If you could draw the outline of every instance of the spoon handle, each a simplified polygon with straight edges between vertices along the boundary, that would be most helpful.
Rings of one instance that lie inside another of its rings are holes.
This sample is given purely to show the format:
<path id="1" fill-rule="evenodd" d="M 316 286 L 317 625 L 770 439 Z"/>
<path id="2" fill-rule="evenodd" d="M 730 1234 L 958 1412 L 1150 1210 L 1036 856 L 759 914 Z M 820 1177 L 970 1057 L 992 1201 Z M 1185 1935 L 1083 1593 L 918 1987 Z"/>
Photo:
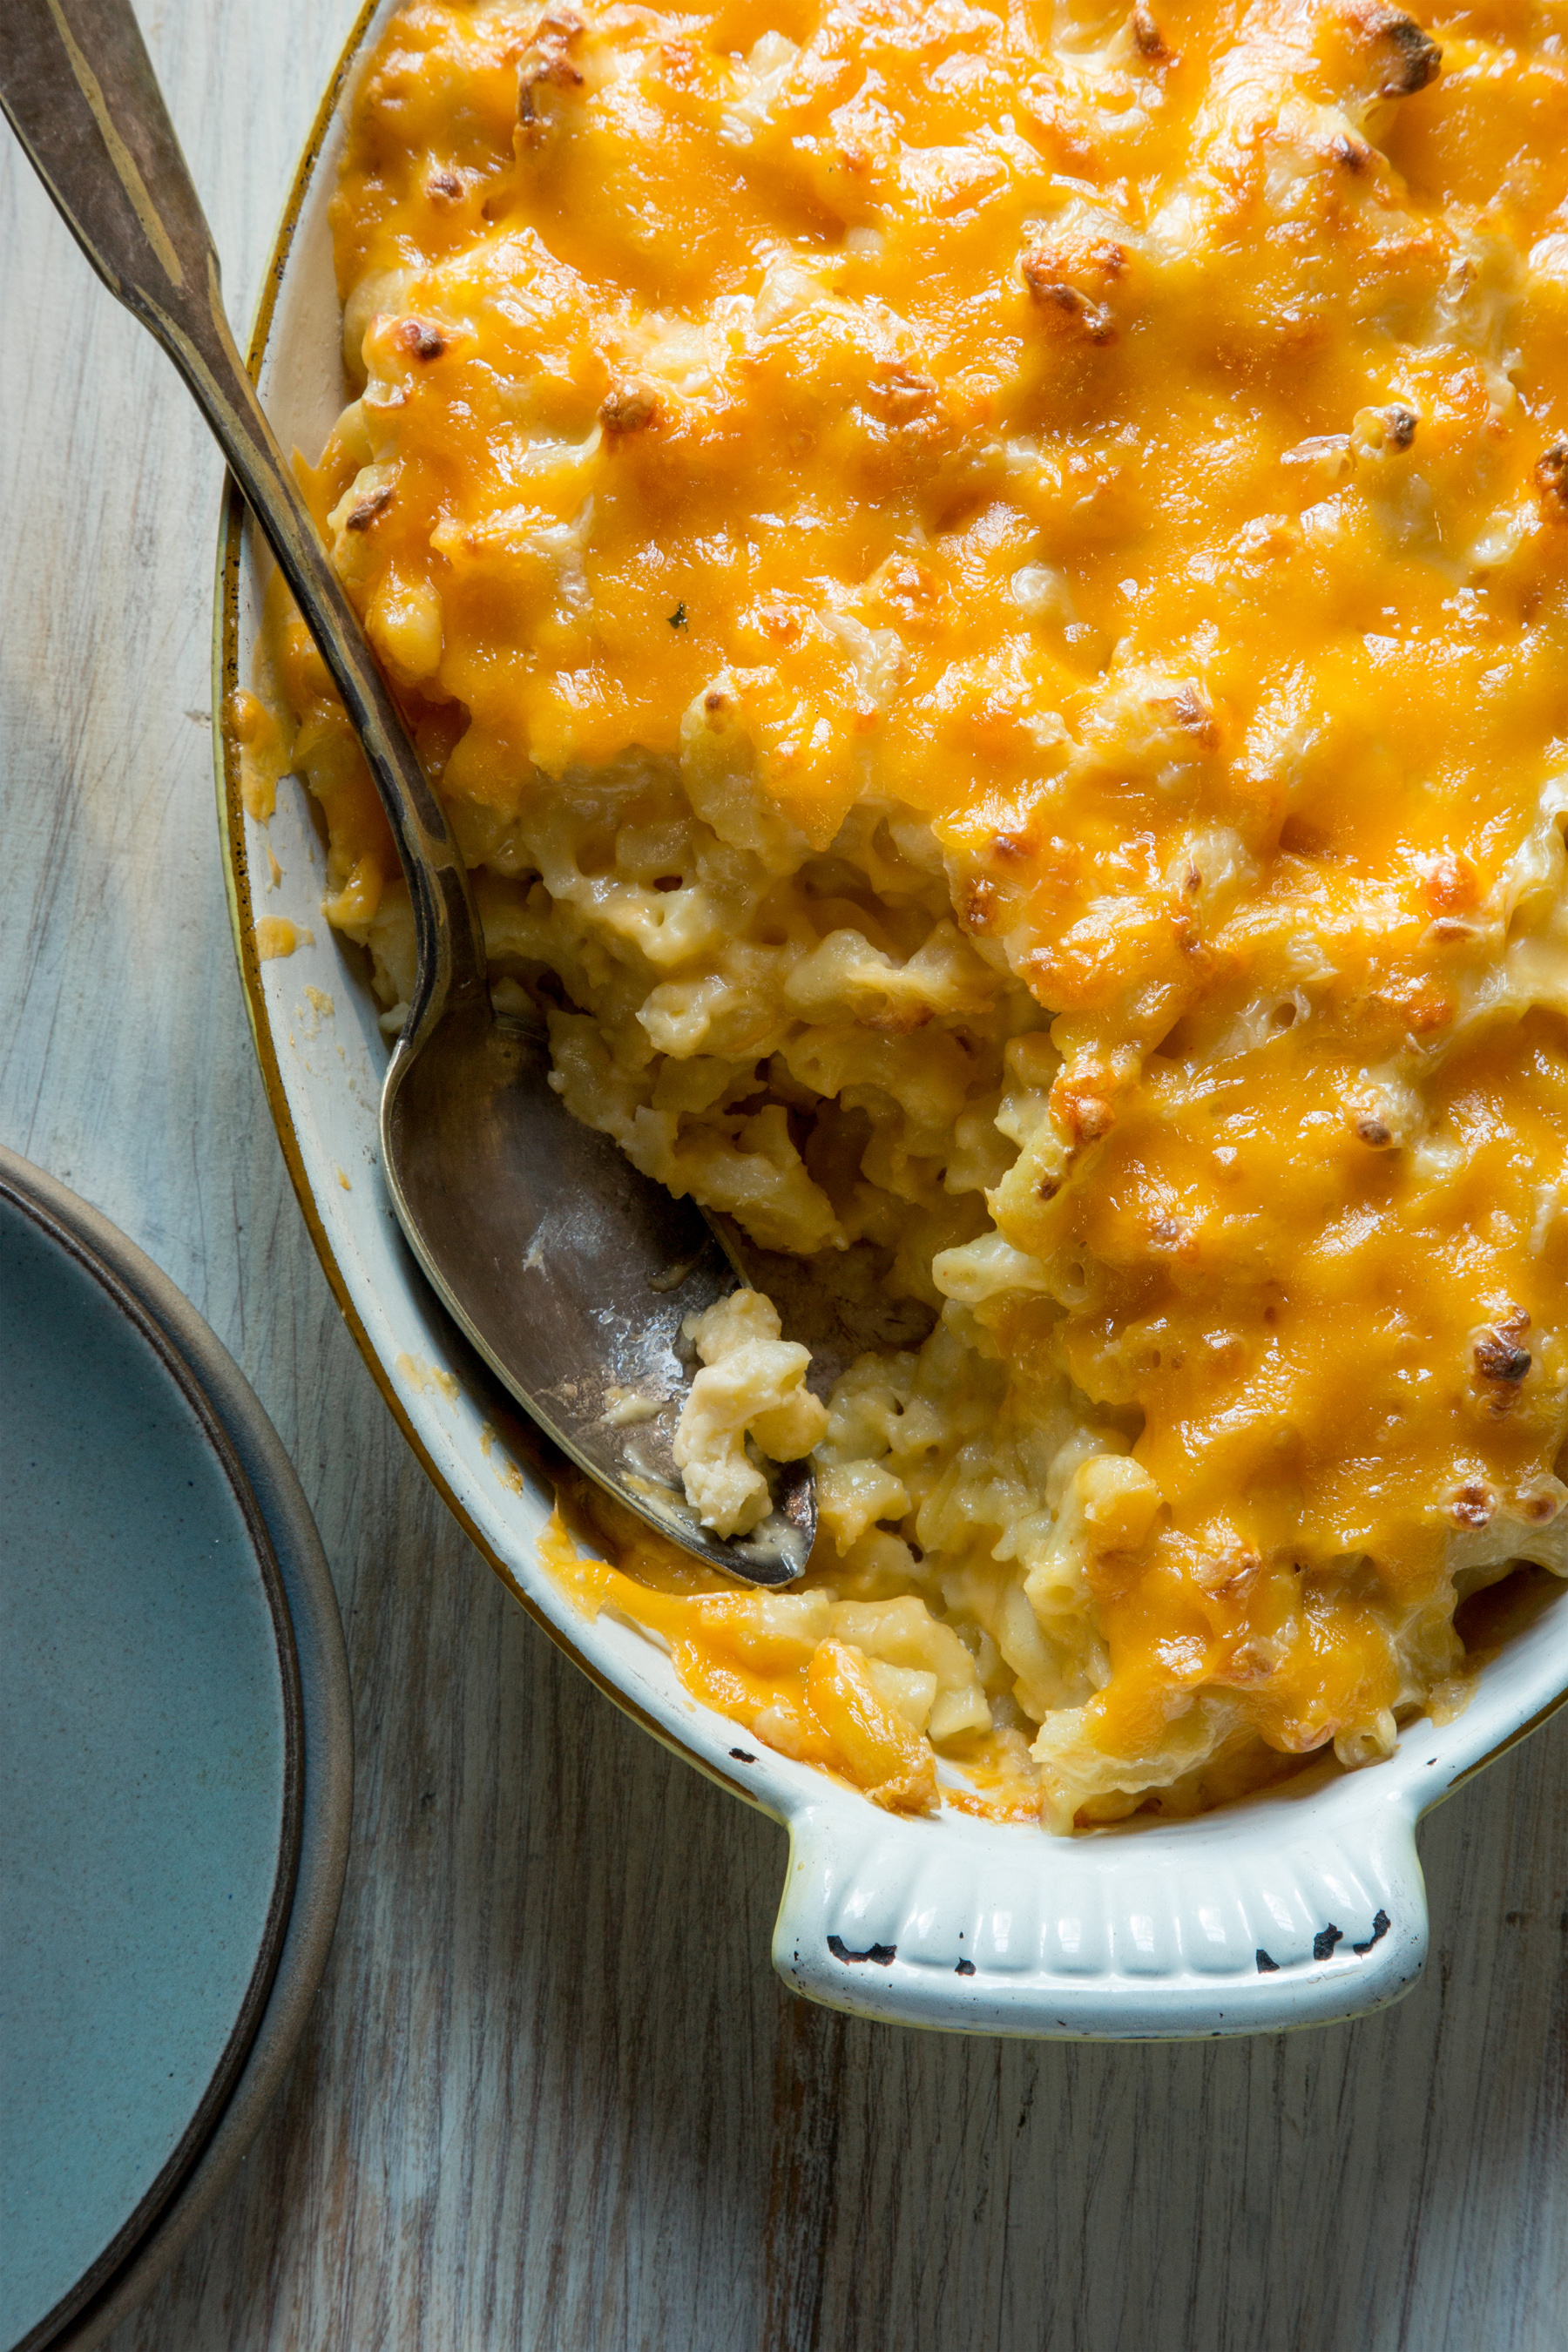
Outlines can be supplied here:
<path id="1" fill-rule="evenodd" d="M 411 1045 L 445 1009 L 485 993 L 484 940 L 459 851 L 283 454 L 265 417 L 223 310 L 216 252 L 128 0 L 0 0 L 0 106 L 77 240 L 109 289 L 161 343 L 186 382 L 272 550 L 363 743 L 409 884 L 417 939 L 418 982 L 405 1036 Z"/>

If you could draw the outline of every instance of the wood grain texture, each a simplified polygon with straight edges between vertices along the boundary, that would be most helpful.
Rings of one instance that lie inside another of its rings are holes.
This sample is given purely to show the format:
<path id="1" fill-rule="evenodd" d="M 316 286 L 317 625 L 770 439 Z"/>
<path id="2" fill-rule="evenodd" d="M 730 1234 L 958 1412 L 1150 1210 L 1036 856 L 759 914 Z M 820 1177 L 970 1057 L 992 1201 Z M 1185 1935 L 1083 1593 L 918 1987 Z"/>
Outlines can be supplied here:
<path id="1" fill-rule="evenodd" d="M 1555 2352 L 1568 2336 L 1568 1725 L 1550 1729 L 1450 1803 L 1425 1832 L 1435 1932 L 1428 1976 L 1401 2008 L 1370 2024 L 1237 2045 L 1118 2049 L 985 2044 L 871 2028 L 790 2003 L 766 1963 L 784 1840 L 620 1719 L 508 1600 L 436 1502 L 356 1359 L 312 1255 L 265 1114 L 226 932 L 209 775 L 207 643 L 220 468 L 164 361 L 100 289 L 7 143 L 0 152 L 0 500 L 7 551 L 0 574 L 0 1134 L 116 1218 L 196 1301 L 251 1377 L 300 1467 L 339 1580 L 356 1690 L 360 1781 L 348 1895 L 328 1977 L 287 2086 L 227 2199 L 113 2352 Z M 235 316 L 247 320 L 289 170 L 352 11 L 349 2 L 171 0 L 143 19 L 224 254 Z"/>

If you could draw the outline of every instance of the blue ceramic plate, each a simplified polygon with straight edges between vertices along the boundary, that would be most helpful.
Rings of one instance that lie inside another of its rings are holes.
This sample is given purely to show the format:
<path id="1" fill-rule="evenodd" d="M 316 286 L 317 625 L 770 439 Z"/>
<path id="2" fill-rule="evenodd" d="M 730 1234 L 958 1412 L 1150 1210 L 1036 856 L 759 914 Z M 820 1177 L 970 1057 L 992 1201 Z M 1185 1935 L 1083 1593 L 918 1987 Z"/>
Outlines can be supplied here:
<path id="1" fill-rule="evenodd" d="M 244 1457 L 261 1412 L 216 1342 L 141 1255 L 37 1172 L 0 1153 L 0 1878 L 5 1886 L 0 1969 L 0 2345 L 19 2349 L 50 2342 L 123 2273 L 208 2147 L 266 2014 L 293 1913 L 303 1825 L 305 1717 L 289 1597 L 272 1532 Z"/>

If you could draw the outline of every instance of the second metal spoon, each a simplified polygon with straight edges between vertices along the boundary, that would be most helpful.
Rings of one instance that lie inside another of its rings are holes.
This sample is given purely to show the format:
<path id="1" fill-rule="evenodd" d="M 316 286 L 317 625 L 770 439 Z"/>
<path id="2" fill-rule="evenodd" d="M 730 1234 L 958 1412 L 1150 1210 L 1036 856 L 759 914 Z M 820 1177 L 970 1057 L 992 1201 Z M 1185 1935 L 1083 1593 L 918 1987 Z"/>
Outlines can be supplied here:
<path id="1" fill-rule="evenodd" d="M 380 1108 L 387 1188 L 411 1249 L 447 1310 L 513 1393 L 572 1457 L 660 1531 L 717 1567 L 754 1584 L 783 1585 L 802 1572 L 816 1531 L 816 1484 L 805 1462 L 782 1469 L 775 1509 L 752 1536 L 724 1539 L 703 1528 L 685 1501 L 669 1449 L 689 1370 L 680 1344 L 680 1322 L 735 1286 L 737 1274 L 700 1213 L 636 1172 L 610 1140 L 575 1121 L 548 1086 L 549 1055 L 542 1037 L 492 1013 L 482 933 L 460 853 L 238 355 L 222 304 L 216 255 L 128 0 L 5 0 L 0 9 L 0 107 L 99 276 L 169 352 L 203 412 L 308 624 L 363 744 L 408 880 L 417 941 L 417 979 L 408 1021 L 391 1059 Z"/>

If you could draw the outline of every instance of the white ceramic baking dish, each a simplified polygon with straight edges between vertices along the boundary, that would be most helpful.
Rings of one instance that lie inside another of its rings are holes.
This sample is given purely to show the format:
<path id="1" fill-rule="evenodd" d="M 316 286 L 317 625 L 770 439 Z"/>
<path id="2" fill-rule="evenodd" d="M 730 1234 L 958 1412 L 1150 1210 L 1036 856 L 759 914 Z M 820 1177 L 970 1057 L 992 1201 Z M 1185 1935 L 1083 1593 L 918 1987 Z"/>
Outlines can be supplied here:
<path id="1" fill-rule="evenodd" d="M 1551 1714 L 1568 1694 L 1568 1600 L 1543 1600 L 1483 1669 L 1468 1710 L 1440 1728 L 1423 1719 L 1405 1727 L 1391 1761 L 1352 1776 L 1318 1763 L 1280 1788 L 1190 1822 L 1120 1826 L 1064 1842 L 1030 1826 L 988 1826 L 961 1815 L 906 1821 L 751 1740 L 684 1694 L 662 1649 L 612 1615 L 585 1622 L 539 1564 L 536 1547 L 552 1496 L 525 1438 L 497 1439 L 495 1395 L 436 1307 L 405 1250 L 378 1176 L 375 1111 L 386 1051 L 363 976 L 322 920 L 323 845 L 302 787 L 287 781 L 266 832 L 244 816 L 234 761 L 218 731 L 218 810 L 240 965 L 270 1106 L 313 1240 L 360 1348 L 430 1475 L 482 1551 L 528 1609 L 622 1707 L 728 1789 L 788 1825 L 792 1847 L 773 1952 L 784 1980 L 812 1999 L 881 2019 L 974 2032 L 1126 2038 L 1187 2037 L 1275 2030 L 1346 2018 L 1392 2001 L 1415 1980 L 1427 1948 L 1427 1914 L 1414 1832 L 1423 1812 Z M 342 96 L 392 1 L 374 0 L 354 29 L 301 163 L 268 271 L 251 351 L 265 404 L 282 438 L 314 457 L 344 397 L 327 212 L 339 148 Z M 214 706 L 252 674 L 259 578 L 248 532 L 232 505 L 225 515 L 219 556 Z M 254 923 L 261 914 L 286 915 L 314 937 L 288 958 L 258 962 Z"/>

